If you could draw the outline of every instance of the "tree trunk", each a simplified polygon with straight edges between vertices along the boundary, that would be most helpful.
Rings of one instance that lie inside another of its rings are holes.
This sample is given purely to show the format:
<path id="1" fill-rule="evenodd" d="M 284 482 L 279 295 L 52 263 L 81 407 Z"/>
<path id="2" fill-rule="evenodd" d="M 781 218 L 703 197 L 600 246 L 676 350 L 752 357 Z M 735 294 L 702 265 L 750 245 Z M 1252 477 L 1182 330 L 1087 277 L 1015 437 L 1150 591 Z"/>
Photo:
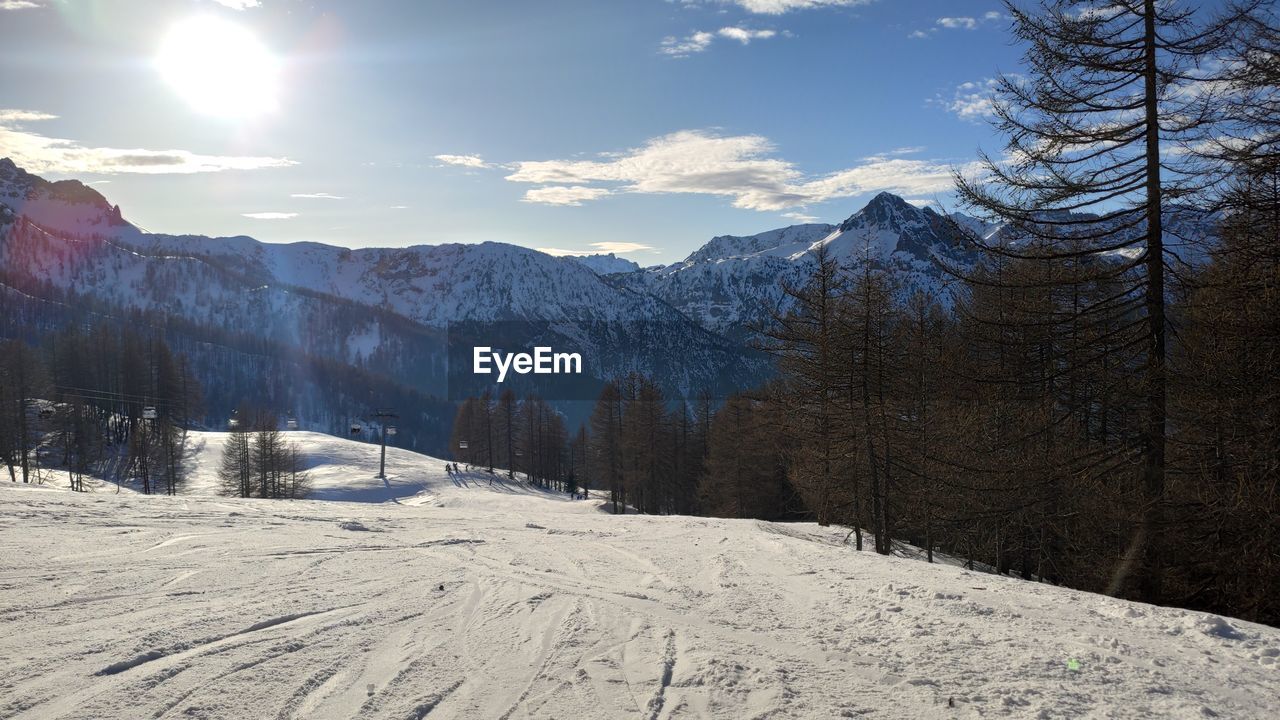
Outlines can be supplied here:
<path id="1" fill-rule="evenodd" d="M 1142 520 L 1145 542 L 1145 561 L 1140 590 L 1144 600 L 1157 603 L 1161 598 L 1165 563 L 1164 548 L 1165 445 L 1166 441 L 1165 312 L 1162 228 L 1159 108 L 1156 45 L 1156 0 L 1145 0 L 1144 6 L 1146 157 L 1147 280 L 1145 296 L 1149 339 L 1146 375 L 1146 415 L 1143 432 L 1143 483 L 1145 506 Z"/>

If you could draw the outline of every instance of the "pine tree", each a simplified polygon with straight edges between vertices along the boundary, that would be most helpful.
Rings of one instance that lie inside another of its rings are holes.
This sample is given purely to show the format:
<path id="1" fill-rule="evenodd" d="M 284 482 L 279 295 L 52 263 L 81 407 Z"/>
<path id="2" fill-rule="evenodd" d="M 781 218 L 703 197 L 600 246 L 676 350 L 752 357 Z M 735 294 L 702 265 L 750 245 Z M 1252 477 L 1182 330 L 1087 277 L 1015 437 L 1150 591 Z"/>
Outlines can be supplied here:
<path id="1" fill-rule="evenodd" d="M 983 252 L 1051 264 L 1087 258 L 1099 275 L 1127 281 L 1126 292 L 1089 310 L 1109 309 L 1132 304 L 1142 319 L 1142 424 L 1134 449 L 1140 458 L 1141 509 L 1131 541 L 1141 561 L 1140 596 L 1152 601 L 1162 598 L 1166 539 L 1167 335 L 1165 264 L 1174 256 L 1165 238 L 1171 203 L 1203 193 L 1213 179 L 1193 153 L 1169 151 L 1202 143 L 1219 118 L 1206 73 L 1194 71 L 1201 61 L 1223 49 L 1244 8 L 1225 18 L 1201 21 L 1204 12 L 1192 6 L 1145 0 L 1119 0 L 1100 7 L 1086 0 L 1043 0 L 1036 13 L 1007 2 L 1016 38 L 1025 43 L 1026 79 L 1003 76 L 995 104 L 998 128 L 1007 135 L 1006 162 L 984 156 L 981 176 L 958 178 L 959 189 L 967 204 L 1008 223 L 1013 242 L 974 242 Z M 1098 211 L 1095 217 L 1070 216 L 1067 211 Z"/>
<path id="2" fill-rule="evenodd" d="M 246 498 L 252 496 L 253 490 L 252 480 L 253 476 L 250 435 L 252 430 L 247 424 L 249 415 L 247 408 L 243 414 L 237 413 L 243 419 L 240 424 L 229 429 L 224 446 L 219 471 L 219 477 L 224 493 Z"/>
<path id="3" fill-rule="evenodd" d="M 622 512 L 625 502 L 622 480 L 622 401 L 618 386 L 615 382 L 609 382 L 603 387 L 594 407 L 590 420 L 591 429 L 588 464 L 592 477 L 608 488 L 614 514 Z"/>
<path id="4" fill-rule="evenodd" d="M 804 494 L 820 525 L 828 525 L 835 520 L 840 507 L 842 465 L 838 448 L 840 391 L 842 374 L 838 369 L 841 359 L 839 304 L 848 287 L 839 265 L 825 245 L 819 245 L 810 252 L 815 269 L 809 281 L 801 287 L 784 286 L 785 295 L 792 300 L 793 309 L 785 315 L 776 315 L 772 326 L 763 330 L 772 342 L 766 347 L 779 358 L 779 370 L 788 377 L 789 390 L 779 395 L 778 400 L 793 399 L 786 414 L 789 419 L 788 446 L 791 457 L 791 482 Z"/>

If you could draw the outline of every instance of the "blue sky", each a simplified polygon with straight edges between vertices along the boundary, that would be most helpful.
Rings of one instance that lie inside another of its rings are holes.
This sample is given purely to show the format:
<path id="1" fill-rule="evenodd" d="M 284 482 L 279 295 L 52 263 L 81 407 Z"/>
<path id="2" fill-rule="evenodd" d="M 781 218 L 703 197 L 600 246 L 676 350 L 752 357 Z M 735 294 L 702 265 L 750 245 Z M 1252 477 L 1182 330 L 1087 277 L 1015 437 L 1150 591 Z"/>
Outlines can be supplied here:
<path id="1" fill-rule="evenodd" d="M 134 222 L 154 232 L 248 235 L 272 242 L 311 240 L 357 247 L 493 240 L 580 254 L 615 249 L 644 264 L 678 260 L 716 234 L 748 234 L 808 219 L 837 223 L 882 189 L 921 201 L 947 200 L 948 171 L 1001 144 L 983 121 L 985 83 L 999 71 L 1017 72 L 1019 59 L 996 0 L 316 0 L 0 0 L 0 153 L 47 177 L 91 181 Z"/>

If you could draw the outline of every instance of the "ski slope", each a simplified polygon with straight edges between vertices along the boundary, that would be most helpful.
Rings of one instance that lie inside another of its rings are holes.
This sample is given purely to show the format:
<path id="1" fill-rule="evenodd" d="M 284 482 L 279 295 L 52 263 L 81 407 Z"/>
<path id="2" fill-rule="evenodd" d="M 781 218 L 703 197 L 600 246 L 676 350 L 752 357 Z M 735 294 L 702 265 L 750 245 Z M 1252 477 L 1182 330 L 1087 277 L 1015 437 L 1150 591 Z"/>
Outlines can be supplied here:
<path id="1" fill-rule="evenodd" d="M 839 529 L 733 520 L 604 514 L 602 500 L 578 501 L 476 473 L 446 476 L 443 461 L 388 448 L 388 480 L 376 480 L 377 447 L 309 433 L 290 433 L 310 456 L 318 500 L 242 500 L 213 496 L 220 435 L 194 435 L 195 471 L 184 496 L 140 496 L 106 485 L 84 495 L 38 487 L 0 486 L 0 718 L 761 718 L 1186 717 L 1275 718 L 1280 712 L 1280 630 L 1236 620 L 1144 605 L 916 560 L 854 552 Z"/>

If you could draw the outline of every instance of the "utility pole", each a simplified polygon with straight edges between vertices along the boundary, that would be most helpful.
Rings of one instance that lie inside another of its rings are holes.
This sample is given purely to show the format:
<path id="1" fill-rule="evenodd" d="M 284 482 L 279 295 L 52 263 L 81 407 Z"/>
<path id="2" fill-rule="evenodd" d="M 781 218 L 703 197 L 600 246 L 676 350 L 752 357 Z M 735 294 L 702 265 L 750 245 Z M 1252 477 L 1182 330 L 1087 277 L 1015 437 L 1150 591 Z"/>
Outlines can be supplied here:
<path id="1" fill-rule="evenodd" d="M 399 418 L 392 409 L 379 409 L 372 415 L 380 422 L 380 439 L 381 443 L 380 460 L 380 469 L 377 477 L 380 479 L 385 479 L 385 462 L 386 440 L 389 430 L 394 434 L 395 429 L 386 425 L 385 420 Z"/>

